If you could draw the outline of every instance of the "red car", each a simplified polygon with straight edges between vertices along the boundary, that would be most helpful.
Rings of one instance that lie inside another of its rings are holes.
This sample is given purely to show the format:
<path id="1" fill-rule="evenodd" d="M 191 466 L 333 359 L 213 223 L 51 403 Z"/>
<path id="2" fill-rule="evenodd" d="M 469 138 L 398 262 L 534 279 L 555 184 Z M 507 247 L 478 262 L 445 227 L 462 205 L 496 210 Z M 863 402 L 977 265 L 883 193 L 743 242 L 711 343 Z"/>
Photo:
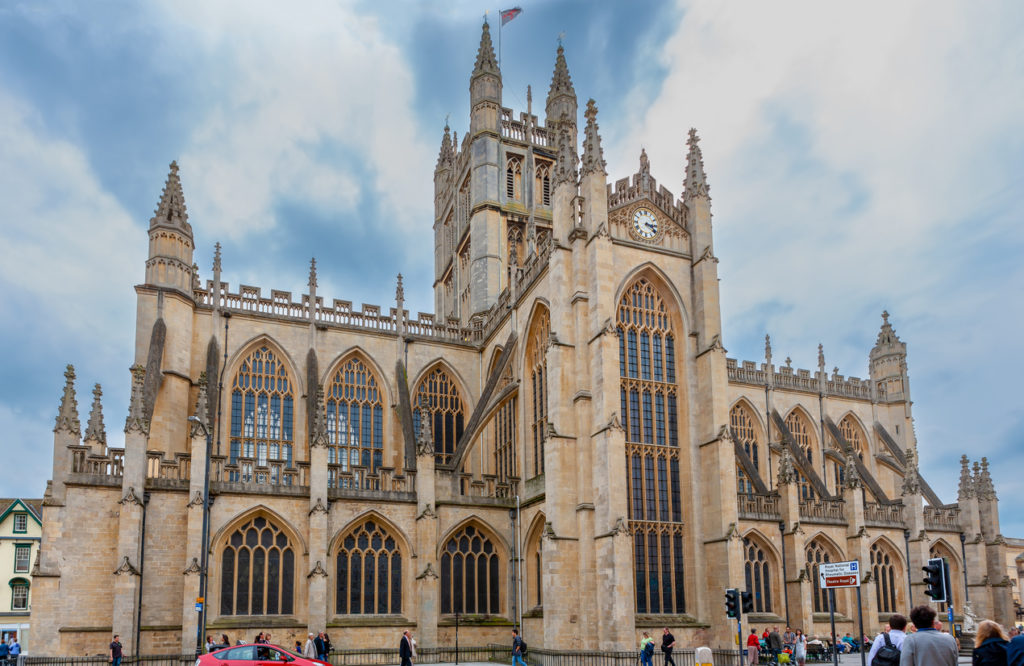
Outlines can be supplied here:
<path id="1" fill-rule="evenodd" d="M 320 660 L 305 658 L 293 652 L 272 644 L 244 644 L 220 649 L 211 653 L 203 654 L 196 660 L 196 666 L 281 666 L 284 662 L 293 666 L 332 666 L 328 663 Z"/>

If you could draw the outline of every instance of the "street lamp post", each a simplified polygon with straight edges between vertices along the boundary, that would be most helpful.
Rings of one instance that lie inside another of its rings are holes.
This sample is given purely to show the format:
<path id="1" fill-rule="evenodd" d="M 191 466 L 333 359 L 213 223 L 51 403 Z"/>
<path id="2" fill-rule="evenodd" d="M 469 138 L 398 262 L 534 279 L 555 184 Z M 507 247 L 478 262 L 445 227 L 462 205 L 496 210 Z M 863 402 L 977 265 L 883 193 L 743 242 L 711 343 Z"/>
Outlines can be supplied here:
<path id="1" fill-rule="evenodd" d="M 205 621 L 207 606 L 206 594 L 208 571 L 209 531 L 209 517 L 210 461 L 212 450 L 212 433 L 208 425 L 195 416 L 190 416 L 189 421 L 199 424 L 205 432 L 206 442 L 206 453 L 204 463 L 204 476 L 202 502 L 202 526 L 199 583 L 199 596 L 202 600 L 198 619 L 196 641 L 196 652 L 197 658 L 202 652 L 204 643 Z"/>

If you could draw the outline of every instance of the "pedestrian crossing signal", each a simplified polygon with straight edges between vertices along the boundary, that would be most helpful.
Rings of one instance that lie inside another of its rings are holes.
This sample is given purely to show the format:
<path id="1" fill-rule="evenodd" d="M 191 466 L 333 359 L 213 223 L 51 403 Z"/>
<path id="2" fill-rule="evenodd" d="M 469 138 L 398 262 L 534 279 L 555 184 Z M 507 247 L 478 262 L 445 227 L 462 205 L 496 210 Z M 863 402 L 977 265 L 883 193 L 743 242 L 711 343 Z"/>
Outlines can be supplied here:
<path id="1" fill-rule="evenodd" d="M 740 610 L 740 599 L 739 590 L 732 588 L 726 590 L 725 595 L 726 615 L 730 618 L 737 618 Z"/>

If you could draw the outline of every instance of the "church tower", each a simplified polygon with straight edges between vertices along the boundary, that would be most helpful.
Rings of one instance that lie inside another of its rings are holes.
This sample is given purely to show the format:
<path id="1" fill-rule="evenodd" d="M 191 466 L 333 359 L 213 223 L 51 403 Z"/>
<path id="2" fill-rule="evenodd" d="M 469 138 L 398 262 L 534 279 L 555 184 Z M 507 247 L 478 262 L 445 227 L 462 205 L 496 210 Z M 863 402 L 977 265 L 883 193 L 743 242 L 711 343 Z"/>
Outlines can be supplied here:
<path id="1" fill-rule="evenodd" d="M 149 255 L 146 265 L 146 284 L 176 289 L 186 294 L 191 294 L 193 279 L 193 262 L 194 240 L 186 209 L 176 161 L 172 162 L 162 195 L 149 227 Z"/>

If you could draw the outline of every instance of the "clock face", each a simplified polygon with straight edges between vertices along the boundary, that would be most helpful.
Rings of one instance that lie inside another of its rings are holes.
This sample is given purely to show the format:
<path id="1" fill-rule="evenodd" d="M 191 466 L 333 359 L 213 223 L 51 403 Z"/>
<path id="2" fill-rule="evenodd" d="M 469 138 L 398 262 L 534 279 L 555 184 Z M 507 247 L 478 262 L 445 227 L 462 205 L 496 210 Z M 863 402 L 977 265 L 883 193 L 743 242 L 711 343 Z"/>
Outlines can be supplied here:
<path id="1" fill-rule="evenodd" d="M 655 237 L 658 232 L 658 220 L 652 211 L 644 207 L 640 207 L 635 210 L 632 217 L 632 229 L 635 235 L 645 240 L 649 240 Z"/>

